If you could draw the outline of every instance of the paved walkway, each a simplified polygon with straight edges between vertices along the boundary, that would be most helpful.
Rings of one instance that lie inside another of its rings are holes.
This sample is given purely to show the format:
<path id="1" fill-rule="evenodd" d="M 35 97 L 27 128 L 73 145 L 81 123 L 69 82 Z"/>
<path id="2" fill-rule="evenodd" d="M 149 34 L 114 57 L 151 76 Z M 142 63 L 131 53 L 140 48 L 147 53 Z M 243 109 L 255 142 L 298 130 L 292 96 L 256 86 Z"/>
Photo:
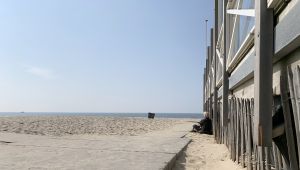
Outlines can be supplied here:
<path id="1" fill-rule="evenodd" d="M 0 170 L 13 169 L 83 169 L 87 170 L 91 169 L 112 170 L 144 170 L 171 169 L 176 159 L 177 154 L 191 141 L 186 138 L 182 138 L 191 128 L 193 123 L 186 122 L 181 124 L 177 125 L 170 129 L 150 133 L 138 136 L 93 136 L 89 135 L 62 137 L 55 137 L 19 134 L 7 133 L 0 133 Z"/>

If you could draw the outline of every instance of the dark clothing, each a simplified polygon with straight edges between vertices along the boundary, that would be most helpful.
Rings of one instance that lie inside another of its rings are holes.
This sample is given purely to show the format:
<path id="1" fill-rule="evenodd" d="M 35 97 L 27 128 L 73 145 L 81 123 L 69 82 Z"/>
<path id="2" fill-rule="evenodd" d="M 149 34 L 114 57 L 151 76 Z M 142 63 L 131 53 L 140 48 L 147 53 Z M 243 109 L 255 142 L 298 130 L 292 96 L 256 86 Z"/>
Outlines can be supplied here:
<path id="1" fill-rule="evenodd" d="M 202 134 L 212 134 L 212 123 L 211 118 L 210 120 L 207 116 L 207 118 L 203 119 L 199 122 L 199 125 L 195 125 L 193 126 L 193 130 L 194 132 L 198 132 Z"/>
<path id="2" fill-rule="evenodd" d="M 207 117 L 207 118 L 204 119 L 199 122 L 201 128 L 200 133 L 211 134 L 212 134 L 212 123 L 211 119 Z"/>

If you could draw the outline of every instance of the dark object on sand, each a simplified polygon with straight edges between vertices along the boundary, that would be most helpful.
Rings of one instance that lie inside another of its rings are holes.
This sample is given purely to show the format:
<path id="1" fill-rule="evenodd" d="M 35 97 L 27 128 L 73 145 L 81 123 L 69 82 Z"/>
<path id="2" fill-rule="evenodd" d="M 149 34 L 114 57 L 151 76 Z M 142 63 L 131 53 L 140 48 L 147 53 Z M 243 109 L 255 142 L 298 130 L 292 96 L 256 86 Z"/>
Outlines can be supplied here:
<path id="1" fill-rule="evenodd" d="M 212 122 L 210 118 L 208 117 L 206 117 L 203 119 L 199 122 L 198 121 L 199 125 L 195 124 L 194 126 L 193 124 L 193 128 L 192 132 L 198 132 L 202 134 L 210 134 L 211 136 L 212 132 Z"/>
<path id="2" fill-rule="evenodd" d="M 155 115 L 155 113 L 153 113 L 149 112 L 148 115 L 149 120 L 150 119 L 154 119 Z"/>

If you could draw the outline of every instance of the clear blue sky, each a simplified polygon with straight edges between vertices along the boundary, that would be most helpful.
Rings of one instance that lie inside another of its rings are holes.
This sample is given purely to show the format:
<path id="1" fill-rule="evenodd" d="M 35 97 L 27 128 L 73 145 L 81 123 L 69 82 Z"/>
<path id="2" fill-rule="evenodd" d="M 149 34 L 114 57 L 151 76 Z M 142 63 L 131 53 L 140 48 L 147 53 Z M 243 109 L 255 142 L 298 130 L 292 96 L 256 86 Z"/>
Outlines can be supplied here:
<path id="1" fill-rule="evenodd" d="M 14 111 L 55 112 L 59 111 L 66 112 L 156 112 L 198 113 L 202 111 L 202 79 L 205 50 L 205 19 L 209 19 L 211 24 L 213 13 L 213 1 L 209 0 L 42 0 L 28 0 L 24 1 L 16 0 L 0 0 L 0 108 L 0 112 Z"/>

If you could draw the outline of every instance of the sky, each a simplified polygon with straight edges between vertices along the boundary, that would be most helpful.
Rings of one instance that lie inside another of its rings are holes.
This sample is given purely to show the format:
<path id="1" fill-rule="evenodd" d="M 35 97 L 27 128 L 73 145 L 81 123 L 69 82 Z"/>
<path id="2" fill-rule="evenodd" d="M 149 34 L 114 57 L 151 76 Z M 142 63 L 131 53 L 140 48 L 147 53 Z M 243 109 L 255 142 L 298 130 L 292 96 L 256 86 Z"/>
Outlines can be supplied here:
<path id="1" fill-rule="evenodd" d="M 28 0 L 24 1 L 16 0 L 0 1 L 0 112 L 135 112 L 194 113 L 202 113 L 202 90 L 203 72 L 205 57 L 205 19 L 209 20 L 208 25 L 211 27 L 213 14 L 213 1 L 209 0 L 55 0 Z"/>

